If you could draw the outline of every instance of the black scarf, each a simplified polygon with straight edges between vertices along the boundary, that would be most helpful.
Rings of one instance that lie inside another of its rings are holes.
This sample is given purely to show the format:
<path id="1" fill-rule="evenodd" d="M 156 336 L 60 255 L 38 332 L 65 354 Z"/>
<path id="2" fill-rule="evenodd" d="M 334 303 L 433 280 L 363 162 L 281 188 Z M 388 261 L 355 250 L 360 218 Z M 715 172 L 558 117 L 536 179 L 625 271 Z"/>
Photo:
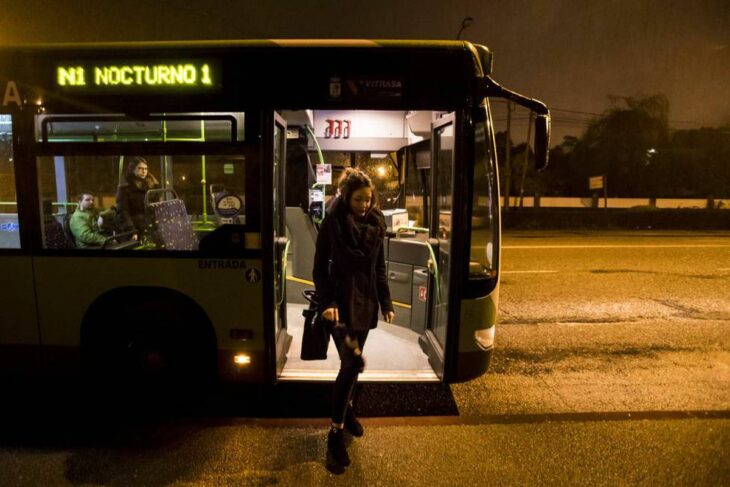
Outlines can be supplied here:
<path id="1" fill-rule="evenodd" d="M 136 187 L 137 190 L 146 192 L 147 191 L 159 187 L 159 183 L 155 177 L 151 174 L 147 174 L 145 178 L 139 178 L 132 174 L 126 176 L 127 184 L 130 186 Z"/>
<path id="2" fill-rule="evenodd" d="M 337 223 L 334 225 L 335 237 L 339 249 L 347 258 L 348 262 L 358 268 L 367 268 L 376 257 L 375 252 L 379 251 L 379 246 L 385 235 L 386 227 L 384 217 L 381 211 L 375 207 L 371 207 L 363 217 L 356 217 L 339 197 L 332 206 L 332 215 Z"/>

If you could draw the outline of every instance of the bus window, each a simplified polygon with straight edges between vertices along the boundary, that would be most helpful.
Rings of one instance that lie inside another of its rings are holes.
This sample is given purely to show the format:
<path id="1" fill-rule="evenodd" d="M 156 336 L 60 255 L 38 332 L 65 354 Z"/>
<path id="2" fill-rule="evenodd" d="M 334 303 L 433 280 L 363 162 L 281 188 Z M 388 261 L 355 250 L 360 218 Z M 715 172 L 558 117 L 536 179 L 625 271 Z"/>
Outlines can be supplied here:
<path id="1" fill-rule="evenodd" d="M 244 141 L 244 113 L 211 113 L 209 114 L 184 114 L 152 115 L 145 117 L 130 119 L 122 115 L 97 115 L 90 117 L 75 115 L 50 115 L 38 117 L 36 139 L 51 142 L 188 142 Z"/>
<path id="2" fill-rule="evenodd" d="M 15 177 L 13 158 L 12 116 L 3 114 L 0 118 L 0 248 L 19 248 L 20 246 Z"/>
<path id="3" fill-rule="evenodd" d="M 416 143 L 408 147 L 405 153 L 406 178 L 405 179 L 405 202 L 409 217 L 414 221 L 414 225 L 418 227 L 428 227 L 430 221 L 429 217 L 430 199 L 430 175 L 431 155 L 430 140 L 424 140 Z"/>
<path id="4" fill-rule="evenodd" d="M 325 187 L 325 195 L 328 200 L 335 195 L 337 183 L 347 167 L 356 167 L 369 175 L 375 185 L 378 198 L 378 204 L 381 209 L 391 209 L 396 207 L 400 193 L 399 174 L 395 153 L 381 152 L 383 153 L 358 151 L 354 152 L 326 151 L 323 154 L 324 163 L 332 165 L 332 184 Z M 317 160 L 317 155 L 315 151 L 311 156 L 313 161 Z"/>
<path id="5" fill-rule="evenodd" d="M 340 178 L 347 167 L 351 167 L 352 163 L 352 153 L 348 152 L 332 151 L 326 151 L 322 153 L 324 164 L 330 164 L 332 168 L 332 184 L 324 186 L 325 196 L 327 202 L 336 195 L 337 189 L 337 184 Z M 318 155 L 316 151 L 310 153 L 310 158 L 314 163 L 319 162 Z"/>
<path id="6" fill-rule="evenodd" d="M 488 118 L 486 121 L 474 123 L 474 163 L 472 205 L 470 258 L 469 273 L 470 279 L 479 279 L 496 277 L 497 239 L 498 198 L 494 168 L 496 164 L 495 156 L 492 151 L 491 134 L 488 130 L 490 122 Z"/>
<path id="7" fill-rule="evenodd" d="M 200 239 L 223 224 L 245 224 L 244 165 L 242 156 L 218 155 L 117 155 L 58 155 L 50 157 L 39 157 L 37 161 L 44 248 L 77 248 L 102 247 L 110 249 L 135 248 L 150 250 L 197 250 Z M 74 211 L 88 211 L 94 215 L 79 223 L 74 223 L 73 215 Z M 61 225 L 67 238 L 65 246 L 52 236 Z M 78 207 L 84 193 L 93 195 L 93 203 L 87 202 L 85 208 Z M 79 235 L 85 227 L 90 233 L 84 238 Z M 140 166 L 146 169 L 145 174 L 138 173 Z"/>
<path id="8" fill-rule="evenodd" d="M 356 166 L 370 176 L 376 188 L 379 207 L 384 210 L 396 208 L 400 190 L 400 179 L 394 153 L 364 153 L 358 152 L 356 155 Z"/>

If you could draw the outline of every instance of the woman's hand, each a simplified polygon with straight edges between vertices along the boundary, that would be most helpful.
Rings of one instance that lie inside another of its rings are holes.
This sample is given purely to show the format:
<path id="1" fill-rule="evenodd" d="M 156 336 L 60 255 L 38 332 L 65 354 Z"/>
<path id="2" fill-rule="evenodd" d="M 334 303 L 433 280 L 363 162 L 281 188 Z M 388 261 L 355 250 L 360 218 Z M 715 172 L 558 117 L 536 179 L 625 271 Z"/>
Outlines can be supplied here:
<path id="1" fill-rule="evenodd" d="M 394 312 L 393 311 L 389 311 L 385 313 L 384 314 L 384 318 L 387 323 L 392 323 L 395 316 Z"/>
<path id="2" fill-rule="evenodd" d="M 322 315 L 327 320 L 336 323 L 339 321 L 339 317 L 338 308 L 336 307 L 330 307 L 330 308 L 325 309 Z"/>

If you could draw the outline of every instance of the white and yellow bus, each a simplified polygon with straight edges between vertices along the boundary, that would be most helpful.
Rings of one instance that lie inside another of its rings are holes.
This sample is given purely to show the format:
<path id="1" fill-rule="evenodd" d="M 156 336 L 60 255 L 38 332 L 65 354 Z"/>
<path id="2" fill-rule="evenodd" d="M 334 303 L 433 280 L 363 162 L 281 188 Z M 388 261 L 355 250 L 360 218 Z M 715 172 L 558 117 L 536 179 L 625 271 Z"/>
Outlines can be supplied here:
<path id="1" fill-rule="evenodd" d="M 333 381 L 339 364 L 333 347 L 325 361 L 302 361 L 299 357 L 306 289 L 311 289 L 312 262 L 319 219 L 339 173 L 352 165 L 371 174 L 390 227 L 385 248 L 389 281 L 397 313 L 394 324 L 381 322 L 368 339 L 367 369 L 360 380 L 400 382 L 459 382 L 477 377 L 487 371 L 493 347 L 498 301 L 500 257 L 499 192 L 494 138 L 488 98 L 505 97 L 536 112 L 534 152 L 538 169 L 546 165 L 550 114 L 543 104 L 500 87 L 490 77 L 492 58 L 487 48 L 467 42 L 341 41 L 267 41 L 34 46 L 0 49 L 0 347 L 0 374 L 64 375 L 88 372 L 109 378 L 216 378 L 222 382 Z M 112 209 L 129 160 L 143 156 L 161 189 L 146 194 L 143 232 L 136 240 L 115 231 L 97 248 L 81 248 L 68 224 L 81 192 L 93 192 L 97 210 Z"/>

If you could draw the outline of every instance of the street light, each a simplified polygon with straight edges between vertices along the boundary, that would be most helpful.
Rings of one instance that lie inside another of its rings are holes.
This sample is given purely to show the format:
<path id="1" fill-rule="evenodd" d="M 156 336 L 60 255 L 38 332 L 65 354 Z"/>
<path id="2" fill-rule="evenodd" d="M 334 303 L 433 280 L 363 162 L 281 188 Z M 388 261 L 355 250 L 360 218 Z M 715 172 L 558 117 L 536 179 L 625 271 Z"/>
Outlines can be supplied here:
<path id="1" fill-rule="evenodd" d="M 457 35 L 456 40 L 460 40 L 462 32 L 466 29 L 471 26 L 475 18 L 471 17 L 465 17 L 462 21 L 461 27 Z"/>

